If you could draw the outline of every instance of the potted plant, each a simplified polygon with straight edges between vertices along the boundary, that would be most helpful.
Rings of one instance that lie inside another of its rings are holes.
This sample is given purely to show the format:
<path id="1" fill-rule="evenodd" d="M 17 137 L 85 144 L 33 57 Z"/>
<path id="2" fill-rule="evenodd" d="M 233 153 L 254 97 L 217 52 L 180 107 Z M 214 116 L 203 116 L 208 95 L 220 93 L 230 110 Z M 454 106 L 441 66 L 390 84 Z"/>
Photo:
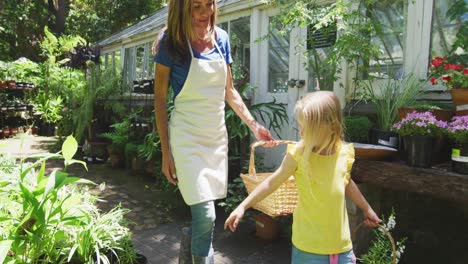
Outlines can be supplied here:
<path id="1" fill-rule="evenodd" d="M 143 157 L 145 161 L 145 172 L 149 175 L 154 176 L 157 171 L 157 168 L 160 162 L 161 155 L 160 148 L 159 144 L 160 144 L 159 134 L 155 131 L 147 134 L 144 138 L 144 143 L 139 146 L 138 152 L 139 156 Z"/>
<path id="2" fill-rule="evenodd" d="M 435 85 L 441 83 L 445 85 L 450 91 L 454 105 L 457 107 L 457 115 L 465 115 L 468 111 L 461 106 L 468 104 L 468 72 L 467 63 L 459 60 L 462 56 L 453 55 L 455 56 L 441 57 L 436 57 L 431 61 L 430 72 L 430 81 L 432 85 Z"/>
<path id="3" fill-rule="evenodd" d="M 447 121 L 440 121 L 436 119 L 432 113 L 428 112 L 418 113 L 420 112 L 413 112 L 408 114 L 406 118 L 394 124 L 393 129 L 397 133 L 403 138 L 403 148 L 402 148 L 406 155 L 406 162 L 409 166 L 418 167 L 429 167 L 432 165 L 433 147 L 437 138 L 442 136 L 447 125 Z"/>
<path id="4" fill-rule="evenodd" d="M 401 120 L 406 117 L 407 114 L 415 111 L 420 112 L 424 112 L 428 111 L 432 113 L 433 113 L 436 118 L 436 119 L 444 121 L 450 121 L 453 115 L 453 112 L 450 106 L 445 105 L 441 104 L 437 104 L 430 102 L 416 102 L 416 103 L 403 106 L 399 108 L 398 109 L 398 113 L 400 120 Z"/>
<path id="5" fill-rule="evenodd" d="M 58 121 L 62 119 L 63 99 L 59 96 L 55 97 L 47 95 L 45 92 L 40 92 L 36 97 L 34 107 L 41 118 L 43 122 L 40 127 L 40 134 L 44 136 L 54 136 L 55 126 Z"/>
<path id="6" fill-rule="evenodd" d="M 452 153 L 451 157 L 452 163 L 452 168 L 455 172 L 464 174 L 468 174 L 468 116 L 467 115 L 463 116 L 455 116 L 452 121 L 448 123 L 447 130 L 447 134 L 449 138 L 453 141 Z"/>
<path id="7" fill-rule="evenodd" d="M 7 89 L 8 87 L 6 80 L 7 74 L 7 66 L 5 62 L 0 61 L 0 89 Z"/>
<path id="8" fill-rule="evenodd" d="M 124 161 L 124 152 L 125 146 L 128 142 L 129 138 L 130 120 L 126 119 L 124 121 L 110 125 L 113 131 L 100 134 L 99 137 L 105 138 L 111 140 L 111 144 L 108 144 L 106 148 L 108 152 L 110 163 L 113 168 L 119 168 L 123 167 Z"/>
<path id="9" fill-rule="evenodd" d="M 392 130 L 392 126 L 398 119 L 398 110 L 401 106 L 410 104 L 415 102 L 423 87 L 423 83 L 418 78 L 411 74 L 397 80 L 388 79 L 381 82 L 379 80 L 375 80 L 375 86 L 370 82 L 364 82 L 364 98 L 375 104 L 376 114 L 376 127 L 371 129 L 370 142 L 372 144 L 377 144 L 395 148 L 398 148 L 398 137 Z"/>

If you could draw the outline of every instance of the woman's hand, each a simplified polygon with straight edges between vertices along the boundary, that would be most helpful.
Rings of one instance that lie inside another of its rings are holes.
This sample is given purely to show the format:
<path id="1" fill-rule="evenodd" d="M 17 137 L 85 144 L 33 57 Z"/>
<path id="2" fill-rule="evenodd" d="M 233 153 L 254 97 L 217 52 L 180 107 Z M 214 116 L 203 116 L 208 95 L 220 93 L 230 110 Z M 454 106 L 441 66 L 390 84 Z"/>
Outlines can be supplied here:
<path id="1" fill-rule="evenodd" d="M 268 143 L 263 146 L 267 147 L 271 147 L 276 145 L 274 141 L 275 140 L 268 129 L 263 126 L 257 122 L 256 121 L 254 127 L 253 125 L 252 131 L 258 141 L 267 141 Z"/>
<path id="2" fill-rule="evenodd" d="M 372 208 L 369 207 L 367 210 L 363 211 L 364 217 L 364 224 L 369 227 L 378 227 L 379 225 L 382 221 L 377 215 Z"/>
<path id="3" fill-rule="evenodd" d="M 174 160 L 171 152 L 168 153 L 162 156 L 162 171 L 165 176 L 169 182 L 173 184 L 173 185 L 177 185 L 178 181 L 176 173 Z"/>
<path id="4" fill-rule="evenodd" d="M 231 232 L 235 232 L 238 225 L 243 216 L 244 216 L 245 210 L 239 207 L 237 207 L 230 215 L 225 222 L 224 227 L 225 231 L 228 227 L 231 231 Z"/>

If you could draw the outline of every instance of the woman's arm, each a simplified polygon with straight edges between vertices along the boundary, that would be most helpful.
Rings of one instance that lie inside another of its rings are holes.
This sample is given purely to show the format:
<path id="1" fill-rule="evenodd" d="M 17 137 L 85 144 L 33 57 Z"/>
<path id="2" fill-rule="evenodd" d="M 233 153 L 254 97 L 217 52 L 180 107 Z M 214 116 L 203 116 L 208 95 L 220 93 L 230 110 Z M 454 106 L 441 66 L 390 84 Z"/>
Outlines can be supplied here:
<path id="1" fill-rule="evenodd" d="M 166 103 L 168 92 L 169 85 L 170 67 L 168 67 L 158 63 L 156 63 L 155 70 L 154 95 L 154 103 L 156 123 L 157 129 L 160 137 L 162 157 L 162 171 L 168 181 L 175 185 L 177 184 L 177 180 L 175 166 L 171 151 L 170 151 L 168 131 L 167 103 Z"/>
<path id="2" fill-rule="evenodd" d="M 256 187 L 248 197 L 232 212 L 226 221 L 224 227 L 225 229 L 229 228 L 233 232 L 235 231 L 239 222 L 242 218 L 245 211 L 257 203 L 265 198 L 274 191 L 286 180 L 292 175 L 296 169 L 297 164 L 291 154 L 287 153 L 282 162 L 281 166 L 269 177 Z"/>
<path id="3" fill-rule="evenodd" d="M 351 199 L 362 211 L 364 215 L 364 222 L 367 226 L 376 227 L 377 227 L 382 220 L 378 217 L 366 200 L 355 183 L 351 178 L 345 189 L 345 193 L 347 197 Z"/>
<path id="4" fill-rule="evenodd" d="M 264 127 L 255 120 L 247 108 L 237 90 L 234 88 L 233 83 L 231 69 L 230 65 L 227 65 L 227 73 L 226 96 L 226 100 L 231 107 L 234 111 L 249 128 L 254 134 L 257 140 L 261 140 L 268 141 L 274 140 L 269 130 Z"/>

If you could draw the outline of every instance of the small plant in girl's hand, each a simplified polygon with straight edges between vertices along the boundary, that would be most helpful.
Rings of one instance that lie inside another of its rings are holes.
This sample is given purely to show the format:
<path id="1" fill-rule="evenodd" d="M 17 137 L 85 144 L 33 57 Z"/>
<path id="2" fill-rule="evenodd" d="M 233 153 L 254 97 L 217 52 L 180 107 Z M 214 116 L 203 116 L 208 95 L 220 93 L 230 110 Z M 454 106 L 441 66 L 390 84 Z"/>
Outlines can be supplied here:
<path id="1" fill-rule="evenodd" d="M 445 129 L 447 126 L 447 122 L 438 120 L 435 117 L 431 112 L 418 112 L 414 111 L 414 112 L 408 114 L 405 118 L 398 122 L 393 125 L 393 130 L 401 136 L 439 136 L 443 134 Z"/>
<path id="2" fill-rule="evenodd" d="M 448 137 L 458 143 L 468 143 L 468 115 L 464 115 L 466 116 L 455 116 L 450 123 L 448 123 L 447 129 L 447 133 Z"/>
<path id="3" fill-rule="evenodd" d="M 373 240 L 366 254 L 362 255 L 359 259 L 363 264 L 392 264 L 393 257 L 392 246 L 390 241 L 386 234 L 380 229 L 377 228 L 373 230 L 375 235 L 375 239 Z M 406 238 L 402 238 L 401 240 L 395 241 L 396 251 L 396 256 L 397 264 L 405 250 L 405 244 Z M 393 211 L 389 217 L 387 222 L 382 224 L 385 229 L 389 232 L 395 228 L 396 224 L 396 217 Z"/>

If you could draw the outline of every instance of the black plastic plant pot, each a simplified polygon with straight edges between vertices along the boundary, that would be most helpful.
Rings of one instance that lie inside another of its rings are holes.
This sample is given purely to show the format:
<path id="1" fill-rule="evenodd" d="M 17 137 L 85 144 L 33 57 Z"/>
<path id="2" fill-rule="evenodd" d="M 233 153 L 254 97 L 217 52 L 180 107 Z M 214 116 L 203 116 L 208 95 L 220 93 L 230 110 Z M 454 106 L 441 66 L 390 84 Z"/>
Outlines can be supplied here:
<path id="1" fill-rule="evenodd" d="M 462 174 L 468 175 L 468 143 L 455 143 L 452 149 L 451 161 L 452 167 L 452 171 L 457 173 Z"/>
<path id="2" fill-rule="evenodd" d="M 404 136 L 403 139 L 404 147 L 406 154 L 406 162 L 408 166 L 414 167 L 427 168 L 432 165 L 432 160 L 433 146 L 435 141 L 435 137 L 425 136 Z"/>
<path id="3" fill-rule="evenodd" d="M 398 149 L 398 134 L 392 131 L 389 131 L 373 128 L 370 131 L 370 143 L 376 145 L 381 145 Z"/>

